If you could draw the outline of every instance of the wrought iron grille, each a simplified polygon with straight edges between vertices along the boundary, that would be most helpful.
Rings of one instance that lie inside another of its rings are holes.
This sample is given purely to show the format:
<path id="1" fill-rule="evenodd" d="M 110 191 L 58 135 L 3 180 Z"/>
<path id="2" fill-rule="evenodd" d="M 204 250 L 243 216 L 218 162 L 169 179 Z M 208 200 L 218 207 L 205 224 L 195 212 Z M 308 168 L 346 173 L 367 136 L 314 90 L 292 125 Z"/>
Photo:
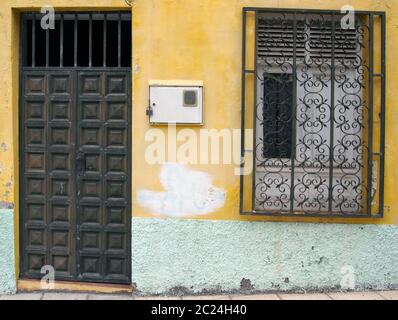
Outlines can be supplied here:
<path id="1" fill-rule="evenodd" d="M 242 214 L 325 216 L 360 217 L 379 217 L 383 215 L 385 129 L 385 14 L 381 12 L 356 12 L 353 20 L 337 11 L 243 8 L 242 114 L 242 174 L 251 164 L 253 168 L 250 175 L 241 174 L 240 209 Z M 245 129 L 253 129 L 253 142 L 248 142 Z"/>
<path id="2" fill-rule="evenodd" d="M 37 13 L 23 13 L 22 18 L 22 43 L 26 44 L 21 53 L 23 67 L 90 67 L 112 68 L 131 67 L 131 12 L 105 12 L 85 13 L 63 12 L 54 14 L 54 28 L 41 28 L 41 21 L 45 14 Z"/>

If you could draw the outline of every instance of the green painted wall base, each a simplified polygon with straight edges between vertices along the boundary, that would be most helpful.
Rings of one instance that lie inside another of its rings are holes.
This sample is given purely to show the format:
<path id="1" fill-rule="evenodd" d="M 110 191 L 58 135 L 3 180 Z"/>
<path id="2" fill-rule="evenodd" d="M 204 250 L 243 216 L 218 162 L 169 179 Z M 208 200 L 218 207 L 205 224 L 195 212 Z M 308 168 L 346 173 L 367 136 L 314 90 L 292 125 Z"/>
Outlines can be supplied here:
<path id="1" fill-rule="evenodd" d="M 13 210 L 7 209 L 0 209 L 0 293 L 16 293 L 16 284 L 15 263 L 14 240 L 14 219 Z"/>
<path id="2" fill-rule="evenodd" d="M 251 222 L 181 220 L 167 220 L 134 218 L 132 229 L 132 280 L 137 290 L 145 294 L 161 294 L 229 292 L 266 291 L 313 291 L 341 289 L 341 284 L 350 284 L 353 278 L 356 289 L 390 289 L 398 287 L 398 230 L 397 226 L 381 225 L 361 225 Z"/>
<path id="3" fill-rule="evenodd" d="M 160 294 L 273 291 L 315 291 L 339 289 L 343 279 L 352 270 L 356 289 L 398 289 L 398 227 L 387 225 L 362 225 L 250 222 L 191 220 L 152 219 L 134 218 L 132 228 L 132 280 L 137 290 L 145 294 Z M 0 293 L 16 293 L 14 242 L 13 210 L 0 210 Z"/>

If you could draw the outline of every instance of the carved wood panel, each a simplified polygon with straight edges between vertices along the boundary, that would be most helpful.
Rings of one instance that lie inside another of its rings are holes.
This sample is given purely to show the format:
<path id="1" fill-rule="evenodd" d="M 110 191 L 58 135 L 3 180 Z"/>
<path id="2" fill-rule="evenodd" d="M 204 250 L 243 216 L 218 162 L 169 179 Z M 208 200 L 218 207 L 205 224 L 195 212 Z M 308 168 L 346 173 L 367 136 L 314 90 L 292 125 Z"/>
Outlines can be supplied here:
<path id="1" fill-rule="evenodd" d="M 31 278 L 42 278 L 41 269 L 44 265 L 54 266 L 56 279 L 99 282 L 126 283 L 130 281 L 131 260 L 130 237 L 131 220 L 130 215 L 130 144 L 130 71 L 89 71 L 63 69 L 59 71 L 23 71 L 22 97 L 21 142 L 21 205 L 23 221 L 22 234 L 22 275 Z"/>

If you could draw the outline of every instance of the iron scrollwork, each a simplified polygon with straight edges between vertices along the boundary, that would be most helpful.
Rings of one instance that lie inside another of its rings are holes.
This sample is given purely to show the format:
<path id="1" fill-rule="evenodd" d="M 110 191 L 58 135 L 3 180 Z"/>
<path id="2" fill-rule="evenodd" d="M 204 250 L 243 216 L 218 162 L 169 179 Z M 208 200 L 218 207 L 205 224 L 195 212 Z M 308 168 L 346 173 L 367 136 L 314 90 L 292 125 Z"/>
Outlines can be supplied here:
<path id="1" fill-rule="evenodd" d="M 254 211 L 283 213 L 359 214 L 366 212 L 368 205 L 367 200 L 373 184 L 368 182 L 369 158 L 367 127 L 370 112 L 368 97 L 371 58 L 368 48 L 370 33 L 368 16 L 357 15 L 354 29 L 342 29 L 339 14 L 318 13 L 259 13 L 256 17 L 256 63 L 255 132 Z"/>

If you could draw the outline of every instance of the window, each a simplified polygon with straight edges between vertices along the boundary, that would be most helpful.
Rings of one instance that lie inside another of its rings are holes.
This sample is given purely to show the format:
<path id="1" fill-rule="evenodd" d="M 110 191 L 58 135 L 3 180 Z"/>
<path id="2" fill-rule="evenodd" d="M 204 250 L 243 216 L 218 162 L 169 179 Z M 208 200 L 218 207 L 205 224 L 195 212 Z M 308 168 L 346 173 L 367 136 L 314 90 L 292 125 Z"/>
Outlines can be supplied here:
<path id="1" fill-rule="evenodd" d="M 244 9 L 243 20 L 244 32 L 243 61 L 242 128 L 253 128 L 253 172 L 250 178 L 241 176 L 241 213 L 257 214 L 323 216 L 382 216 L 383 198 L 385 85 L 384 44 L 385 17 L 383 13 L 356 13 L 354 24 L 347 29 L 341 22 L 343 17 L 340 12 L 326 11 L 265 10 L 248 8 Z M 243 141 L 242 148 L 246 167 L 249 151 Z M 254 64 L 250 66 L 249 54 L 252 49 Z M 248 191 L 252 193 L 251 202 L 246 201 Z M 249 106 L 250 95 L 254 99 L 253 107 Z M 254 33 L 250 33 L 250 28 L 254 28 Z M 254 34 L 254 39 L 250 39 L 250 34 Z"/>

